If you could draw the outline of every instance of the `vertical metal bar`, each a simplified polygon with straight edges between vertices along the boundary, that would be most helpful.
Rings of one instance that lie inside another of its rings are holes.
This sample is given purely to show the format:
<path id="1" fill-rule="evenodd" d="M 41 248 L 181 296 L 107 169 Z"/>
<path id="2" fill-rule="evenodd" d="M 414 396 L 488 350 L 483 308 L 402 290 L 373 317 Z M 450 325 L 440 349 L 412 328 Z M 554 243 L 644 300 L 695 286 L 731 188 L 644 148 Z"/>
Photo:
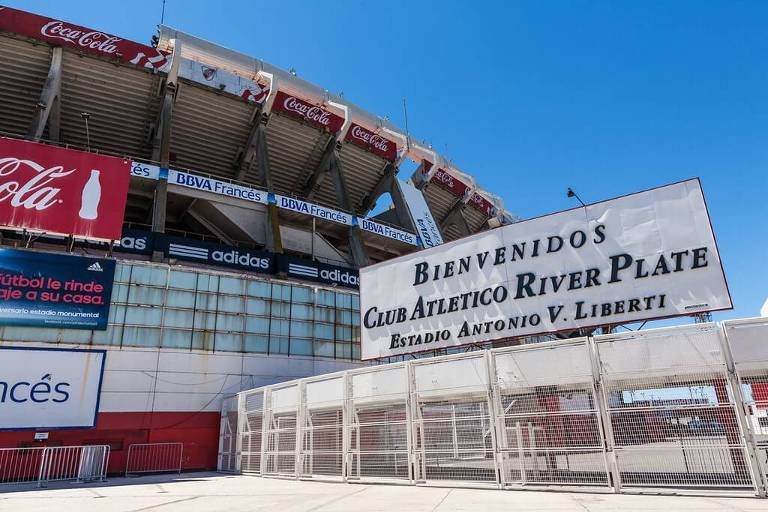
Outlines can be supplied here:
<path id="1" fill-rule="evenodd" d="M 487 384 L 486 395 L 486 407 L 489 417 L 489 423 L 494 426 L 490 429 L 496 482 L 500 489 L 503 485 L 502 469 L 499 463 L 499 443 L 497 437 L 498 433 L 496 428 L 495 413 L 495 387 L 496 377 L 495 364 L 492 359 L 492 355 L 490 351 L 484 351 L 484 364 L 486 371 Z"/>
<path id="2" fill-rule="evenodd" d="M 245 412 L 245 395 L 241 392 L 237 392 L 236 397 L 237 415 L 235 439 L 235 464 L 232 470 L 242 473 L 242 434 L 243 436 L 242 422 L 247 420 Z"/>
<path id="3" fill-rule="evenodd" d="M 352 385 L 352 380 L 347 370 L 342 375 L 343 388 L 342 407 L 342 466 L 341 471 L 342 481 L 347 482 L 348 480 L 350 447 L 350 436 L 349 427 L 351 416 L 352 398 L 353 394 Z"/>
<path id="4" fill-rule="evenodd" d="M 721 325 L 718 329 L 718 336 L 727 370 L 727 384 L 731 390 L 731 395 L 734 400 L 734 408 L 739 428 L 741 432 L 741 440 L 749 459 L 749 470 L 755 494 L 766 498 L 768 483 L 763 480 L 764 476 L 760 468 L 757 456 L 756 443 L 752 429 L 745 411 L 746 405 L 746 398 L 743 393 L 733 357 L 726 327 Z M 738 472 L 738 467 L 733 469 Z"/>
<path id="5" fill-rule="evenodd" d="M 622 487 L 621 474 L 618 465 L 617 454 L 615 448 L 615 440 L 609 410 L 607 396 L 605 391 L 602 368 L 598 346 L 593 337 L 589 336 L 586 341 L 588 353 L 590 359 L 592 372 L 592 383 L 595 403 L 599 412 L 598 417 L 600 429 L 599 430 L 601 436 L 604 449 L 604 455 L 606 467 L 612 476 L 612 481 L 614 492 L 619 493 Z"/>

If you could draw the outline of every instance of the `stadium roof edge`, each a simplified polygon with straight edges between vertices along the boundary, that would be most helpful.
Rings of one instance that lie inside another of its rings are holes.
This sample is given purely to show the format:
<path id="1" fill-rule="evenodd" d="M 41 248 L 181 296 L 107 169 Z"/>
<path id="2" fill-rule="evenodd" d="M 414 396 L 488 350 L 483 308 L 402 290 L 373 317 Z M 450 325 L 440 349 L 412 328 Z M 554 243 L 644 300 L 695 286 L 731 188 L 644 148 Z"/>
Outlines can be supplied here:
<path id="1" fill-rule="evenodd" d="M 275 77 L 278 90 L 288 91 L 310 101 L 334 108 L 334 103 L 345 108 L 352 122 L 362 125 L 374 131 L 382 130 L 391 136 L 397 138 L 403 150 L 403 155 L 416 162 L 426 160 L 433 164 L 432 174 L 440 168 L 467 182 L 471 187 L 472 194 L 478 194 L 489 200 L 497 210 L 497 217 L 502 224 L 517 216 L 506 210 L 503 201 L 499 196 L 481 188 L 472 175 L 460 169 L 448 159 L 437 152 L 427 143 L 415 140 L 398 127 L 386 119 L 362 108 L 343 97 L 331 93 L 327 90 L 265 61 L 208 41 L 161 23 L 158 27 L 159 35 L 158 48 L 162 50 L 172 50 L 176 41 L 181 41 L 181 56 L 217 68 L 221 68 L 248 79 L 253 79 L 258 75 L 263 74 Z"/>

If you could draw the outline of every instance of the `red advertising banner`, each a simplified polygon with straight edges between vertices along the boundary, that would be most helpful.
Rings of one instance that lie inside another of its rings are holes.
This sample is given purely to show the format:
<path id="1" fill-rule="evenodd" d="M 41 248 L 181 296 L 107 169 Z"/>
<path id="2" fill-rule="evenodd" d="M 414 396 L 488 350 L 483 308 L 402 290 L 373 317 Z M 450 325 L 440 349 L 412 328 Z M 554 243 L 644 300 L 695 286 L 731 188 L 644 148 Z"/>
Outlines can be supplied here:
<path id="1" fill-rule="evenodd" d="M 443 187 L 458 197 L 464 197 L 464 196 L 469 188 L 469 186 L 443 169 L 439 168 L 432 177 L 431 181 Z"/>
<path id="2" fill-rule="evenodd" d="M 345 140 L 353 143 L 389 161 L 394 162 L 397 157 L 397 148 L 394 142 L 379 135 L 359 125 L 352 123 L 346 135 Z"/>
<path id="3" fill-rule="evenodd" d="M 8 138 L 0 138 L 0 226 L 29 229 L 51 233 L 106 240 L 120 240 L 130 176 L 130 161 L 123 159 Z"/>
<path id="4" fill-rule="evenodd" d="M 52 45 L 72 48 L 84 52 L 105 57 L 117 59 L 125 63 L 166 71 L 170 66 L 168 53 L 160 51 L 149 46 L 122 39 L 109 34 L 76 25 L 11 8 L 0 6 L 0 31 L 10 32 L 46 42 Z"/>
<path id="5" fill-rule="evenodd" d="M 342 117 L 335 114 L 319 106 L 314 105 L 308 102 L 280 91 L 278 90 L 272 109 L 306 121 L 320 128 L 326 128 L 332 132 L 336 132 L 341 129 L 344 121 Z"/>
<path id="6" fill-rule="evenodd" d="M 473 193 L 470 199 L 469 204 L 480 211 L 486 215 L 490 217 L 494 215 L 496 209 L 494 205 L 489 201 L 485 198 L 477 193 Z"/>

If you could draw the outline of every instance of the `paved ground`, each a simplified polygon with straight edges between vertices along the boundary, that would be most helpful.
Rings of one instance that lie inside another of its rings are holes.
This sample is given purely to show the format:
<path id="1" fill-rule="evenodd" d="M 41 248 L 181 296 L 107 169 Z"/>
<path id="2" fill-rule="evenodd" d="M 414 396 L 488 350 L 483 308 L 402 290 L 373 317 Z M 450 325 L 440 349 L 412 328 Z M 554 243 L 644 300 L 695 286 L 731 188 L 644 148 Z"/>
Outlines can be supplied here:
<path id="1" fill-rule="evenodd" d="M 119 478 L 107 482 L 77 487 L 72 484 L 58 484 L 44 490 L 0 487 L 0 512 L 141 512 L 145 511 L 174 512 L 220 511 L 225 512 L 260 511 L 297 512 L 359 512 L 382 511 L 390 512 L 419 511 L 435 512 L 460 511 L 482 512 L 489 511 L 650 511 L 661 512 L 738 511 L 768 511 L 768 499 L 684 496 L 623 495 L 528 491 L 512 491 L 383 485 L 345 484 L 268 479 L 246 476 L 223 476 L 212 472 L 177 476 L 155 476 L 125 479 Z"/>

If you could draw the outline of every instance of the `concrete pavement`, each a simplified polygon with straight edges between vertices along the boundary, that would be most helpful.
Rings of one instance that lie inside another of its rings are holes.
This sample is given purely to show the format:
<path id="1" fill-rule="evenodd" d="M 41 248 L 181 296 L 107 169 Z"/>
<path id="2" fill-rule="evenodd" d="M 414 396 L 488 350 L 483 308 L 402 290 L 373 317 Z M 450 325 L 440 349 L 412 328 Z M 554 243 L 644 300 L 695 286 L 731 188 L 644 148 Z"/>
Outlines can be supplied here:
<path id="1" fill-rule="evenodd" d="M 577 511 L 581 512 L 628 511 L 686 512 L 715 511 L 768 511 L 768 499 L 723 497 L 632 495 L 533 491 L 506 491 L 479 489 L 329 483 L 271 479 L 247 476 L 231 476 L 212 473 L 184 474 L 112 479 L 108 482 L 79 485 L 64 483 L 53 484 L 47 489 L 0 487 L 0 512 L 203 512 L 254 512 L 267 511 L 290 512 L 385 512 L 421 511 L 432 512 L 465 511 L 479 512 L 508 511 Z"/>

